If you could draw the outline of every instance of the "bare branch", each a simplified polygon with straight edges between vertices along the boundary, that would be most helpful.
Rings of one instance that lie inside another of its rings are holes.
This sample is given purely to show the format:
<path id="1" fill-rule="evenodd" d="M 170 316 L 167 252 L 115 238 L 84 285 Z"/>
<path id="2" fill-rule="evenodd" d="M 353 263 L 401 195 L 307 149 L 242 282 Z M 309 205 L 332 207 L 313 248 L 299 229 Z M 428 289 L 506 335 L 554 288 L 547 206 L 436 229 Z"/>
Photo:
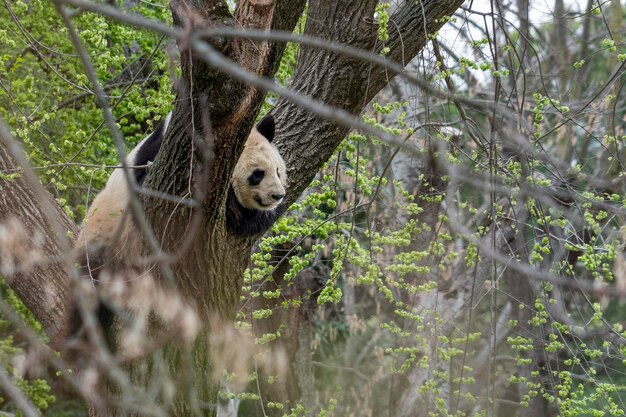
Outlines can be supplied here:
<path id="1" fill-rule="evenodd" d="M 11 379 L 5 370 L 4 367 L 0 366 L 0 386 L 7 395 L 15 404 L 18 409 L 27 417 L 40 417 L 41 415 L 37 409 L 32 403 L 13 383 Z"/>

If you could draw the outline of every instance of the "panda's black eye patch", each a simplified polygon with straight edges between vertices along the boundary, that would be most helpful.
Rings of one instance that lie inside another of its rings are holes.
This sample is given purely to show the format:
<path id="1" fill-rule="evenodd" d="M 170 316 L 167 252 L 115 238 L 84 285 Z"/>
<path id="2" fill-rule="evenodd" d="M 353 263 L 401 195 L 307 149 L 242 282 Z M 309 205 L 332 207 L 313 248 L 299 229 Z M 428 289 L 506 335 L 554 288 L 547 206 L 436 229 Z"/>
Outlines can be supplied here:
<path id="1" fill-rule="evenodd" d="M 248 177 L 248 181 L 250 185 L 255 186 L 259 184 L 263 179 L 265 175 L 265 171 L 260 169 L 257 169 L 252 172 L 252 174 Z"/>

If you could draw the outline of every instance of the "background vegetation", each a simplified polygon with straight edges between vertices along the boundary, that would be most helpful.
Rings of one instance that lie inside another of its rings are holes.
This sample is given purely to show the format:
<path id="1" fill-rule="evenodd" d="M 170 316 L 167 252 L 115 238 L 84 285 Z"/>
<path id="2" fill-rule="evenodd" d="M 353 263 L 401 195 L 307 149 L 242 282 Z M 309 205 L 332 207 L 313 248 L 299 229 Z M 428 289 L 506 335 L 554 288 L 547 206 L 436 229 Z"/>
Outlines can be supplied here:
<path id="1" fill-rule="evenodd" d="M 404 71 L 418 79 L 393 78 L 360 115 L 366 123 L 392 135 L 394 142 L 354 129 L 336 149 L 304 193 L 256 246 L 246 273 L 234 328 L 212 336 L 214 376 L 222 381 L 220 404 L 202 404 L 225 415 L 416 416 L 617 416 L 626 414 L 626 326 L 625 189 L 626 102 L 624 95 L 626 52 L 624 6 L 618 2 L 581 4 L 553 0 L 549 14 L 543 3 L 494 1 L 488 6 L 465 3 L 443 26 Z M 101 109 L 54 4 L 43 0 L 5 1 L 0 13 L 0 116 L 23 147 L 41 182 L 74 221 L 80 222 L 92 197 L 102 188 L 118 158 Z M 76 13 L 72 18 L 97 72 L 129 150 L 173 107 L 180 70 L 176 43 L 154 32 L 132 28 L 96 13 Z M 67 371 L 61 372 L 40 345 L 48 342 L 41 328 L 6 284 L 1 284 L 0 363 L 1 410 L 10 414 L 85 415 L 86 408 L 69 393 Z M 6 277 L 27 266 L 8 254 L 17 230 L 6 215 L 0 225 L 0 274 Z M 120 10 L 171 23 L 171 14 L 165 0 L 116 2 Z M 382 57 L 394 23 L 389 17 L 400 4 L 380 1 L 375 14 Z M 298 42 L 289 43 L 274 79 L 289 87 L 301 52 Z M 166 398 L 172 382 L 165 377 L 152 385 L 158 393 L 132 399 L 138 402 Z M 12 181 L 22 170 L 0 170 L 0 181 Z M 262 115 L 276 104 L 278 95 L 266 96 Z M 296 32 L 302 32 L 306 11 Z M 164 412 L 153 407 L 145 414 Z"/>

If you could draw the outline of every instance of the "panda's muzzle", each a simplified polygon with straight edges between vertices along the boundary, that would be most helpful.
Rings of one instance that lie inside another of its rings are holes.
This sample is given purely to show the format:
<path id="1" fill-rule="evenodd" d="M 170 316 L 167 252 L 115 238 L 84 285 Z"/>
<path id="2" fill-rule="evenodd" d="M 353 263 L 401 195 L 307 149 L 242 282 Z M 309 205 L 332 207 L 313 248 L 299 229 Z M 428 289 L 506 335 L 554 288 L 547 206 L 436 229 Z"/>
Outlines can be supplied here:
<path id="1" fill-rule="evenodd" d="M 273 209 L 276 205 L 276 202 L 272 201 L 268 204 L 265 204 L 260 196 L 258 196 L 254 198 L 254 199 L 261 209 L 269 210 Z M 272 194 L 272 198 L 274 199 L 274 197 Z"/>

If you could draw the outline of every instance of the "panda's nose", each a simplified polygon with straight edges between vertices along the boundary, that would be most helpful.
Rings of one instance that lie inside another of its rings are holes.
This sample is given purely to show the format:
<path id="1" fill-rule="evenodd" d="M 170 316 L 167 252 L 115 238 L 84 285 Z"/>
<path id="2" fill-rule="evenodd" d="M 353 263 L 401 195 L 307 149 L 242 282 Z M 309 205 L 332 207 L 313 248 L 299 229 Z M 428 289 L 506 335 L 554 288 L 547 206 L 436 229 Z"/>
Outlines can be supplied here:
<path id="1" fill-rule="evenodd" d="M 272 194 L 271 196 L 274 200 L 279 201 L 283 198 L 285 194 L 283 193 L 281 194 Z"/>

